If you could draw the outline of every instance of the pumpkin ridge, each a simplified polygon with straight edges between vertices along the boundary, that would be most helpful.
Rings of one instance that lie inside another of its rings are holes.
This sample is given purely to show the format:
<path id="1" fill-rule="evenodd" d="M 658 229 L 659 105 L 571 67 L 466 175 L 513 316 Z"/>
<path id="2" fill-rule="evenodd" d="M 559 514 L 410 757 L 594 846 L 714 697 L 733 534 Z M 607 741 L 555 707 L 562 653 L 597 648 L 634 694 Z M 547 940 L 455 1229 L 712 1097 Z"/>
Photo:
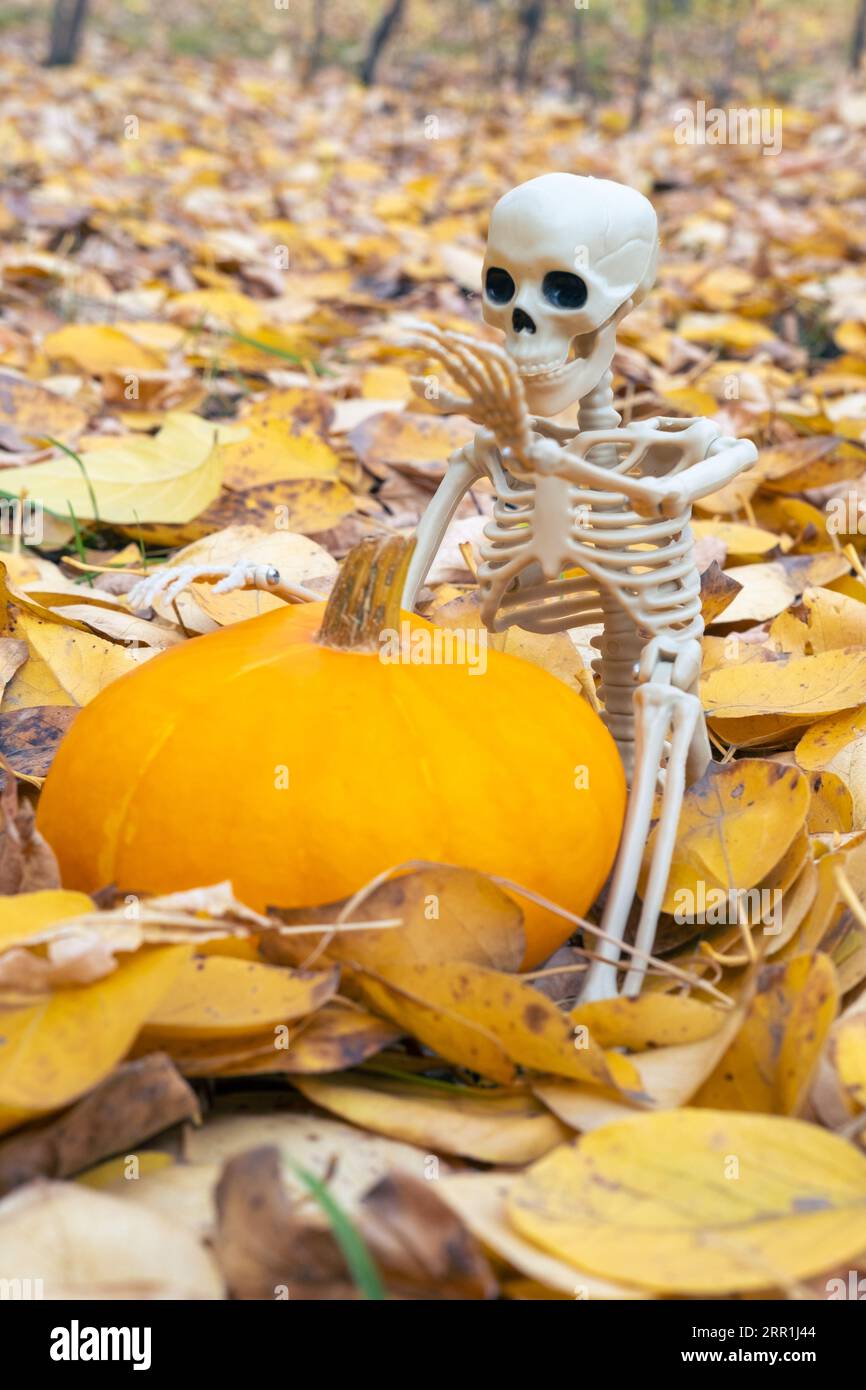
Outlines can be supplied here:
<path id="1" fill-rule="evenodd" d="M 109 861 L 116 867 L 118 860 L 118 851 L 121 835 L 125 826 L 128 812 L 132 799 L 139 791 L 146 775 L 166 744 L 182 723 L 181 713 L 175 708 L 173 712 L 174 718 L 166 726 L 155 747 L 151 748 L 139 767 L 134 778 L 130 780 L 128 793 L 122 799 L 113 836 L 108 843 Z"/>

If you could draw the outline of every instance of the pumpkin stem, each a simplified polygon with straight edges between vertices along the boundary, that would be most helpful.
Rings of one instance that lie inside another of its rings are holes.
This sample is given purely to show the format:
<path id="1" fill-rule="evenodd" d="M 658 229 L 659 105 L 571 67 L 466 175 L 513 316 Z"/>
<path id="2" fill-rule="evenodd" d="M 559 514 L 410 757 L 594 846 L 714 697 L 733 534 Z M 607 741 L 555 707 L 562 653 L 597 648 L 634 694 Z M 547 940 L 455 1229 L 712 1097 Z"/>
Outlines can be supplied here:
<path id="1" fill-rule="evenodd" d="M 396 536 L 381 540 L 371 539 L 361 542 L 344 559 L 327 604 L 321 628 L 316 639 L 320 645 L 336 649 L 372 652 L 379 650 L 382 631 L 399 628 L 402 594 L 415 542 Z"/>

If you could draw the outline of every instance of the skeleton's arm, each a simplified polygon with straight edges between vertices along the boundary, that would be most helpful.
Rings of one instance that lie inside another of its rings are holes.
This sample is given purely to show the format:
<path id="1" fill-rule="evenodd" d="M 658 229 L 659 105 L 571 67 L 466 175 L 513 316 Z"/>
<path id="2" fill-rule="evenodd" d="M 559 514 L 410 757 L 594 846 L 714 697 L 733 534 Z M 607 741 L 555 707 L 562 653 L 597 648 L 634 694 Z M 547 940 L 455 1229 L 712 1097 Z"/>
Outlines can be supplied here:
<path id="1" fill-rule="evenodd" d="M 545 475 L 553 474 L 581 486 L 596 486 L 607 493 L 617 492 L 628 498 L 637 501 L 649 498 L 648 483 L 652 480 L 629 476 L 592 463 L 582 455 L 569 452 L 568 446 L 563 447 L 550 438 L 533 443 L 530 456 L 531 464 L 534 470 Z M 615 437 L 605 433 L 603 442 Z M 624 432 L 616 431 L 621 438 Z"/>
<path id="2" fill-rule="evenodd" d="M 758 456 L 757 449 L 751 440 L 722 437 L 713 442 L 704 458 L 672 477 L 651 480 L 660 497 L 660 508 L 664 514 L 676 514 L 696 501 L 711 494 L 724 486 L 754 464 Z"/>
<path id="3" fill-rule="evenodd" d="M 403 609 L 412 609 L 449 524 L 464 496 L 481 475 L 482 471 L 475 459 L 475 446 L 470 444 L 453 454 L 448 463 L 446 473 L 435 494 L 425 510 L 416 532 L 416 543 L 407 575 L 402 602 Z"/>
<path id="4" fill-rule="evenodd" d="M 632 456 L 624 461 L 623 471 L 614 471 L 591 463 L 579 449 L 593 448 L 594 435 L 585 433 L 564 448 L 549 440 L 538 441 L 531 450 L 532 465 L 541 473 L 554 473 L 582 486 L 595 485 L 606 491 L 616 490 L 631 500 L 640 513 L 673 517 L 680 515 L 695 501 L 716 491 L 753 464 L 758 456 L 752 441 L 716 437 L 707 447 L 705 431 L 695 432 L 694 440 L 686 441 L 684 432 L 667 434 L 667 440 L 691 446 L 692 460 L 685 454 L 683 471 L 664 477 L 631 477 L 626 470 L 653 443 L 647 436 L 650 430 L 664 440 L 666 434 L 654 429 L 656 422 L 646 422 L 634 434 Z M 619 437 L 629 438 L 629 429 L 614 432 L 600 432 L 599 443 Z M 689 423 L 712 428 L 712 422 L 699 420 Z"/>

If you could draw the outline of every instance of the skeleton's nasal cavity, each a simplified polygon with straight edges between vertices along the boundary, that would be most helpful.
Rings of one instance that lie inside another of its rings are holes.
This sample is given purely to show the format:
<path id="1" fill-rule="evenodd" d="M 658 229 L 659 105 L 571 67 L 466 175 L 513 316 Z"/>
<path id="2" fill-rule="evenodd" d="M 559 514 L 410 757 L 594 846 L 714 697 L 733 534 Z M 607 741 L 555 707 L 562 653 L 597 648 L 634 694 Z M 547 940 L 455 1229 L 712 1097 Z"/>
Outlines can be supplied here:
<path id="1" fill-rule="evenodd" d="M 536 326 L 532 318 L 523 310 L 519 308 L 515 308 L 512 315 L 512 325 L 515 332 L 525 332 L 533 334 L 536 332 Z"/>

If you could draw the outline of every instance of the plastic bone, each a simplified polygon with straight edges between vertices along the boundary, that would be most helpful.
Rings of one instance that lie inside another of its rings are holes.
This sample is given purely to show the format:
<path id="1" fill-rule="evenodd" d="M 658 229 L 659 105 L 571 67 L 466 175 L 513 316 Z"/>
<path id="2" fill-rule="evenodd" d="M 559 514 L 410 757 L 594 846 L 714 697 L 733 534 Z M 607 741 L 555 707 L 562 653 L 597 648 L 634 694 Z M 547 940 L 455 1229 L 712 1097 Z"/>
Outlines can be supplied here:
<path id="1" fill-rule="evenodd" d="M 451 518 L 465 493 L 481 476 L 490 479 L 495 496 L 493 515 L 485 528 L 478 573 L 484 623 L 495 632 L 514 626 L 543 634 L 600 622 L 599 677 L 606 722 L 618 746 L 631 785 L 626 819 L 601 923 L 604 935 L 583 987 L 584 1000 L 616 995 L 625 935 L 659 791 L 660 806 L 631 963 L 625 970 L 623 993 L 634 996 L 641 988 L 669 873 L 685 787 L 704 773 L 712 755 L 698 694 L 703 619 L 690 523 L 692 503 L 726 484 L 756 460 L 753 443 L 724 438 L 711 420 L 659 418 L 623 426 L 613 403 L 611 367 L 617 323 L 652 287 L 658 248 L 655 213 L 643 195 L 613 182 L 553 173 L 522 185 L 502 198 L 493 211 L 483 273 L 483 318 L 505 333 L 504 348 L 427 327 L 413 340 L 444 365 L 463 395 L 440 398 L 440 408 L 461 410 L 481 426 L 473 442 L 451 457 L 443 482 L 420 522 L 403 602 L 411 608 Z M 546 418 L 578 404 L 577 430 Z"/>

